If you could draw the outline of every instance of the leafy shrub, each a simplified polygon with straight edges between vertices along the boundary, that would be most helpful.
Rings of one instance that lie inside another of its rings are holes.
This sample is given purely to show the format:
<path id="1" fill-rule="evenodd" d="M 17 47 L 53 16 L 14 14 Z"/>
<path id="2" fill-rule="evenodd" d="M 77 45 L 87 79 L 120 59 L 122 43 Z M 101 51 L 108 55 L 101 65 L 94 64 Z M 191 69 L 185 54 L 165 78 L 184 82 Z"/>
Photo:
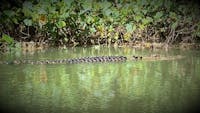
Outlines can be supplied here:
<path id="1" fill-rule="evenodd" d="M 10 9 L 5 9 L 0 14 L 1 18 L 0 19 L 2 25 L 0 31 L 3 33 L 10 35 L 16 39 L 28 41 L 32 40 L 37 41 L 46 40 L 53 44 L 57 45 L 80 44 L 78 45 L 91 44 L 93 40 L 97 43 L 127 42 L 130 42 L 138 40 L 155 41 L 162 41 L 168 43 L 193 41 L 200 37 L 199 16 L 199 10 L 197 5 L 192 4 L 172 2 L 172 0 L 133 0 L 120 0 L 116 1 L 112 0 L 108 1 L 104 0 L 103 1 L 95 0 L 97 1 L 89 0 L 38 0 L 36 1 L 28 0 L 22 3 L 22 7 L 13 7 Z M 18 35 L 11 33 L 16 31 L 16 26 L 19 26 Z"/>

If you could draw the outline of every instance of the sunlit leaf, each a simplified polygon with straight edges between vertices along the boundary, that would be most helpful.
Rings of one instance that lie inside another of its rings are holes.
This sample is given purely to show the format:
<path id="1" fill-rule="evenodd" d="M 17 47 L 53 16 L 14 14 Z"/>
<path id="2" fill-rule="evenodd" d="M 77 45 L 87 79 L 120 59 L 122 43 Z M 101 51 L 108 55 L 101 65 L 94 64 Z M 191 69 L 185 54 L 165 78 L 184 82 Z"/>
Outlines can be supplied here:
<path id="1" fill-rule="evenodd" d="M 62 14 L 61 13 L 60 18 L 65 19 L 69 17 L 69 12 L 66 12 Z"/>
<path id="2" fill-rule="evenodd" d="M 113 4 L 109 3 L 111 2 L 105 1 L 101 3 L 101 8 L 106 9 L 107 9 Z"/>
<path id="3" fill-rule="evenodd" d="M 14 39 L 9 36 L 10 35 L 4 34 L 2 36 L 2 40 L 8 43 L 8 44 L 12 44 L 14 41 Z"/>
<path id="4" fill-rule="evenodd" d="M 66 42 L 70 41 L 69 40 L 69 39 L 65 37 L 64 40 Z"/>
<path id="5" fill-rule="evenodd" d="M 145 17 L 147 18 L 142 19 L 142 23 L 145 25 L 146 25 L 153 21 L 154 20 L 150 17 Z"/>
<path id="6" fill-rule="evenodd" d="M 24 19 L 23 21 L 26 26 L 32 26 L 32 20 L 30 19 Z"/>
<path id="7" fill-rule="evenodd" d="M 163 12 L 161 11 L 162 12 L 157 12 L 155 16 L 154 15 L 154 19 L 158 20 L 159 19 L 163 16 Z"/>
<path id="8" fill-rule="evenodd" d="M 130 24 L 126 24 L 126 28 L 127 32 L 132 32 L 133 30 L 132 24 L 128 23 Z"/>
<path id="9" fill-rule="evenodd" d="M 74 0 L 64 0 L 64 2 L 69 6 L 67 7 L 71 6 L 71 5 Z"/>
<path id="10" fill-rule="evenodd" d="M 66 25 L 65 21 L 58 21 L 56 25 L 58 28 L 62 28 L 66 26 Z"/>
<path id="11" fill-rule="evenodd" d="M 109 22 L 113 22 L 115 20 L 113 18 L 109 16 L 108 19 Z"/>
<path id="12" fill-rule="evenodd" d="M 91 33 L 95 33 L 96 31 L 97 30 L 93 27 L 91 27 L 90 30 Z"/>
<path id="13" fill-rule="evenodd" d="M 119 18 L 120 14 L 118 10 L 112 10 L 113 17 Z"/>
<path id="14" fill-rule="evenodd" d="M 116 39 L 116 41 L 119 37 L 119 33 L 117 31 L 114 35 L 114 39 Z"/>
<path id="15" fill-rule="evenodd" d="M 150 17 L 146 17 L 146 18 L 149 22 L 153 22 L 153 19 Z"/>
<path id="16" fill-rule="evenodd" d="M 38 8 L 37 12 L 38 10 L 38 14 L 47 14 L 47 11 L 46 10 L 42 8 Z"/>
<path id="17" fill-rule="evenodd" d="M 112 32 L 114 30 L 112 25 L 111 24 L 108 28 L 108 32 Z"/>
<path id="18" fill-rule="evenodd" d="M 143 18 L 141 16 L 137 15 L 135 17 L 134 15 L 134 19 L 137 23 L 138 22 Z"/>
<path id="19" fill-rule="evenodd" d="M 124 35 L 124 40 L 128 41 L 128 39 L 129 41 L 131 37 L 131 33 L 130 32 L 126 32 Z"/>
<path id="20" fill-rule="evenodd" d="M 101 9 L 101 3 L 97 2 L 94 6 L 93 4 L 93 10 L 96 11 L 97 11 Z"/>
<path id="21" fill-rule="evenodd" d="M 148 11 L 146 10 L 142 10 L 143 14 L 146 15 Z"/>
<path id="22" fill-rule="evenodd" d="M 133 25 L 132 27 L 132 31 L 135 31 L 136 29 L 136 25 Z"/>
<path id="23" fill-rule="evenodd" d="M 139 27 L 142 31 L 145 27 L 143 24 L 140 24 Z"/>
<path id="24" fill-rule="evenodd" d="M 106 10 L 104 10 L 104 14 L 107 16 L 111 16 L 110 15 L 112 12 L 112 10 L 108 9 Z"/>
<path id="25" fill-rule="evenodd" d="M 92 8 L 92 1 L 88 0 L 84 2 L 82 2 L 82 6 L 86 11 L 86 9 L 89 10 Z"/>
<path id="26" fill-rule="evenodd" d="M 91 16 L 87 16 L 86 18 L 86 22 L 89 24 L 93 23 L 94 22 L 94 18 Z"/>

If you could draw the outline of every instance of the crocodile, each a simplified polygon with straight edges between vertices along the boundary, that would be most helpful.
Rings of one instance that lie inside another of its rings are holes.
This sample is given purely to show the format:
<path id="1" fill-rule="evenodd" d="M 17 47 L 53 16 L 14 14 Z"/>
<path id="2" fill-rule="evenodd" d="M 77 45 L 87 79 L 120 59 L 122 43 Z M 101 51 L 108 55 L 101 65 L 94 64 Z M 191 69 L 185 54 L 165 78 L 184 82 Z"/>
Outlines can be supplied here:
<path id="1" fill-rule="evenodd" d="M 0 64 L 70 64 L 87 63 L 92 63 L 103 62 L 101 63 L 106 62 L 124 62 L 128 60 L 144 60 L 148 61 L 159 60 L 171 60 L 175 59 L 182 58 L 181 56 L 171 57 L 161 57 L 156 55 L 156 56 L 145 57 L 141 56 L 131 56 L 131 58 L 124 56 L 101 56 L 87 57 L 75 58 L 65 59 L 49 60 L 21 60 L 5 61 L 0 61 Z"/>

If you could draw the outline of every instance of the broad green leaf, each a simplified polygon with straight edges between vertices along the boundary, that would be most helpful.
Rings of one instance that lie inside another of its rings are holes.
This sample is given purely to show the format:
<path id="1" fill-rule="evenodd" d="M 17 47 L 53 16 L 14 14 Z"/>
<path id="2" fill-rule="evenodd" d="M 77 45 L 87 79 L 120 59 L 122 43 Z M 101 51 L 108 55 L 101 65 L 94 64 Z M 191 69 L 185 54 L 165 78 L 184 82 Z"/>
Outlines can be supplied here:
<path id="1" fill-rule="evenodd" d="M 23 13 L 25 17 L 31 17 L 34 12 L 33 13 L 30 9 L 23 7 L 22 12 Z"/>
<path id="2" fill-rule="evenodd" d="M 81 16 L 82 15 L 88 11 L 90 11 L 88 9 L 84 9 L 82 10 L 79 11 L 81 12 L 77 13 Z"/>
<path id="3" fill-rule="evenodd" d="M 132 25 L 132 31 L 135 31 L 136 29 L 136 25 Z"/>
<path id="4" fill-rule="evenodd" d="M 56 11 L 56 7 L 50 6 L 52 7 L 48 7 L 48 12 L 51 13 L 55 13 Z M 60 10 L 61 13 L 65 12 L 65 10 L 66 12 L 65 7 L 61 7 Z"/>
<path id="5" fill-rule="evenodd" d="M 64 40 L 66 42 L 70 41 L 69 40 L 69 39 L 65 37 Z"/>
<path id="6" fill-rule="evenodd" d="M 83 9 L 84 9 L 87 10 L 85 9 L 90 10 L 92 7 L 92 1 L 88 0 L 84 2 L 82 2 L 83 4 L 82 5 Z"/>
<path id="7" fill-rule="evenodd" d="M 146 25 L 153 21 L 154 20 L 150 17 L 148 17 L 143 19 L 142 20 L 142 24 Z"/>
<path id="8" fill-rule="evenodd" d="M 91 27 L 90 30 L 91 33 L 95 33 L 96 31 L 97 30 L 93 27 Z"/>
<path id="9" fill-rule="evenodd" d="M 111 15 L 112 11 L 113 10 L 108 9 L 104 9 L 106 10 L 103 10 L 104 15 L 109 16 Z"/>
<path id="10" fill-rule="evenodd" d="M 69 12 L 66 12 L 62 14 L 61 13 L 60 18 L 65 19 L 69 17 Z"/>
<path id="11" fill-rule="evenodd" d="M 128 23 L 130 24 L 126 24 L 126 28 L 127 32 L 132 32 L 133 30 L 132 24 Z"/>
<path id="12" fill-rule="evenodd" d="M 142 31 L 145 27 L 143 24 L 140 24 L 139 27 Z"/>
<path id="13" fill-rule="evenodd" d="M 12 44 L 14 42 L 13 38 L 12 38 L 8 35 L 7 34 L 3 34 L 2 36 L 2 40 L 6 41 L 8 44 Z"/>
<path id="14" fill-rule="evenodd" d="M 146 17 L 146 18 L 149 22 L 153 22 L 153 19 L 150 17 Z"/>
<path id="15" fill-rule="evenodd" d="M 57 28 L 54 26 L 51 30 L 52 32 L 56 32 Z"/>
<path id="16" fill-rule="evenodd" d="M 114 35 L 114 39 L 116 39 L 116 41 L 119 37 L 119 32 L 116 32 Z"/>
<path id="17" fill-rule="evenodd" d="M 134 18 L 135 21 L 138 22 L 142 19 L 142 17 L 138 15 L 137 14 Z"/>
<path id="18" fill-rule="evenodd" d="M 146 15 L 148 11 L 144 9 L 143 11 L 142 9 L 143 14 Z"/>
<path id="19" fill-rule="evenodd" d="M 12 20 L 15 24 L 19 24 L 18 20 L 16 19 L 18 18 L 12 18 Z"/>
<path id="20" fill-rule="evenodd" d="M 109 22 L 113 22 L 114 21 L 112 17 L 109 16 L 108 19 Z"/>
<path id="21" fill-rule="evenodd" d="M 111 24 L 108 28 L 108 31 L 111 32 L 114 30 L 113 26 Z"/>
<path id="22" fill-rule="evenodd" d="M 9 17 L 11 17 L 15 16 L 15 12 L 11 10 L 6 10 L 2 12 Z"/>
<path id="23" fill-rule="evenodd" d="M 43 8 L 38 8 L 37 10 L 38 14 L 47 14 L 47 11 Z"/>
<path id="24" fill-rule="evenodd" d="M 86 22 L 89 24 L 93 23 L 94 22 L 94 18 L 91 16 L 87 16 L 86 18 Z"/>
<path id="25" fill-rule="evenodd" d="M 117 18 L 119 18 L 120 14 L 119 11 L 115 10 L 112 11 L 114 12 L 112 12 L 114 17 Z"/>
<path id="26" fill-rule="evenodd" d="M 68 7 L 70 7 L 74 0 L 64 0 L 65 4 L 67 4 Z"/>
<path id="27" fill-rule="evenodd" d="M 178 22 L 177 21 L 171 24 L 173 25 L 172 26 L 171 25 L 172 29 L 176 29 L 177 25 L 178 27 Z"/>
<path id="28" fill-rule="evenodd" d="M 39 21 L 37 20 L 39 19 L 41 15 L 37 14 L 39 13 L 34 12 L 31 14 L 31 18 L 33 22 L 35 21 Z"/>
<path id="29" fill-rule="evenodd" d="M 110 2 L 106 1 L 105 1 L 101 3 L 100 7 L 104 9 L 105 10 L 109 8 L 112 4 Z"/>
<path id="30" fill-rule="evenodd" d="M 154 19 L 158 20 L 159 19 L 163 16 L 163 12 L 161 11 L 162 12 L 157 12 L 155 16 L 154 15 Z"/>
<path id="31" fill-rule="evenodd" d="M 97 2 L 94 6 L 93 4 L 93 10 L 95 11 L 99 11 L 101 8 L 101 3 Z"/>
<path id="32" fill-rule="evenodd" d="M 170 18 L 177 19 L 177 14 L 173 12 L 170 12 L 169 15 Z"/>
<path id="33" fill-rule="evenodd" d="M 56 25 L 58 28 L 62 28 L 66 26 L 66 25 L 65 21 L 58 21 L 56 24 Z"/>
<path id="34" fill-rule="evenodd" d="M 131 37 L 131 33 L 130 32 L 126 32 L 124 35 L 124 40 L 129 41 Z"/>
<path id="35" fill-rule="evenodd" d="M 30 19 L 24 19 L 23 21 L 26 26 L 32 26 L 32 20 Z"/>
<path id="36" fill-rule="evenodd" d="M 137 13 L 140 12 L 138 5 L 133 5 L 132 8 L 133 6 L 133 10 L 135 14 L 139 14 Z"/>
<path id="37" fill-rule="evenodd" d="M 147 24 L 150 22 L 148 20 L 144 18 L 143 20 L 142 18 L 142 24 L 146 25 Z"/>

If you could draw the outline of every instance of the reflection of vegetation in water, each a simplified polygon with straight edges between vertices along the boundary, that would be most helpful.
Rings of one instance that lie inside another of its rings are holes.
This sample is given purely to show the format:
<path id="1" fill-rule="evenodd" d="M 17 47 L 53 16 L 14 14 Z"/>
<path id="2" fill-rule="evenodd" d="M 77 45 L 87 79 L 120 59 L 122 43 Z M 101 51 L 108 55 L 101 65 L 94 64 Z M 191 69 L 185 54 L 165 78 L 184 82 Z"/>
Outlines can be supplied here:
<path id="1" fill-rule="evenodd" d="M 41 73 L 36 70 L 30 73 L 28 67 L 25 72 L 30 77 L 25 79 L 26 83 L 26 88 L 30 91 L 25 97 L 33 93 L 31 99 L 26 99 L 32 101 L 37 104 L 42 103 L 39 107 L 53 105 L 64 109 L 66 108 L 70 108 L 70 110 L 77 110 L 77 108 L 83 110 L 88 110 L 94 108 L 101 109 L 105 109 L 111 107 L 112 103 L 118 102 L 118 106 L 121 100 L 120 98 L 134 102 L 139 102 L 138 107 L 144 108 L 150 110 L 155 110 L 159 108 L 165 106 L 172 107 L 176 101 L 182 101 L 187 105 L 182 98 L 188 98 L 188 87 L 191 87 L 192 78 L 182 76 L 174 75 L 175 72 L 171 72 L 163 70 L 165 66 L 160 62 L 147 64 L 142 62 L 136 64 L 132 63 L 126 65 L 122 63 L 123 64 L 101 64 L 85 65 L 55 66 L 46 68 L 48 79 L 46 83 L 41 81 Z M 173 63 L 168 66 L 176 70 L 177 63 Z M 179 94 L 173 94 L 174 90 L 178 90 Z M 172 105 L 168 104 L 170 99 Z M 180 108 L 179 104 L 176 105 L 179 109 Z M 158 108 L 150 108 L 157 106 Z M 174 76 L 172 81 L 171 78 L 172 76 Z M 193 88 L 198 86 L 193 85 Z M 42 66 L 37 68 L 44 68 Z M 190 93 L 194 92 L 192 89 Z M 150 68 L 146 68 L 144 67 L 152 67 Z M 42 101 L 38 101 L 39 98 Z M 181 88 L 179 87 L 185 85 Z M 156 71 L 153 69 L 157 69 Z M 160 72 L 163 71 L 163 73 Z"/>

